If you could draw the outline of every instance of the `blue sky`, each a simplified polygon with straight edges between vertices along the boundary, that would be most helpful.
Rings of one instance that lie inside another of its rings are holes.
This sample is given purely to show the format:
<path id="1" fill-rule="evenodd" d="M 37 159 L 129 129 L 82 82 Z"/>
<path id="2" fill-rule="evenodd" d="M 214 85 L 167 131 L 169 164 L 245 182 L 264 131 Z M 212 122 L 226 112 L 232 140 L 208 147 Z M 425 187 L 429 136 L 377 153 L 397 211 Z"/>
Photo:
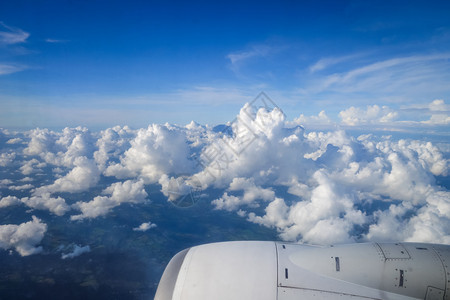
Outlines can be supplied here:
<path id="1" fill-rule="evenodd" d="M 59 128 L 80 125 L 98 129 L 119 125 L 142 127 L 152 123 L 188 124 L 192 119 L 200 123 L 216 124 L 231 121 L 245 102 L 249 102 L 261 91 L 265 91 L 283 110 L 291 121 L 303 115 L 298 122 L 373 126 L 381 124 L 385 128 L 439 127 L 439 131 L 448 131 L 450 83 L 450 3 L 446 1 L 230 1 L 222 3 L 203 1 L 19 1 L 0 2 L 0 127 L 27 129 L 37 127 Z"/>

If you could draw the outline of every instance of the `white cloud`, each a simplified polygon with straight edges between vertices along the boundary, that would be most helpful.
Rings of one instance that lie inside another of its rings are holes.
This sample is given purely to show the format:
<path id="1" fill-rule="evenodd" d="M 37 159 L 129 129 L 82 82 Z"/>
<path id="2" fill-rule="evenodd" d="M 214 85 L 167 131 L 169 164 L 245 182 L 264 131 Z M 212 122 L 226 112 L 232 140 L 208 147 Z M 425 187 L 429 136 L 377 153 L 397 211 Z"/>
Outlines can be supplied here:
<path id="1" fill-rule="evenodd" d="M 0 248 L 6 249 L 14 249 L 22 256 L 26 256 L 42 252 L 42 246 L 36 247 L 36 245 L 40 243 L 43 238 L 45 233 L 47 230 L 47 225 L 39 219 L 32 215 L 32 221 L 27 222 L 19 225 L 0 225 Z"/>
<path id="2" fill-rule="evenodd" d="M 93 160 L 88 159 L 85 157 L 76 157 L 73 163 L 75 167 L 65 176 L 56 180 L 53 184 L 46 186 L 38 187 L 34 192 L 35 195 L 39 195 L 47 193 L 64 192 L 68 192 L 72 193 L 84 191 L 96 185 L 100 178 L 100 172 L 97 166 Z"/>
<path id="3" fill-rule="evenodd" d="M 370 130 L 375 129 L 389 131 L 407 131 L 414 132 L 418 130 L 427 130 L 439 126 L 444 126 L 450 124 L 450 106 L 446 104 L 444 100 L 437 99 L 432 101 L 426 105 L 415 105 L 403 106 L 399 109 L 395 109 L 389 106 L 369 105 L 365 107 L 358 107 L 352 106 L 339 112 L 340 122 L 334 122 L 323 110 L 316 116 L 306 116 L 302 114 L 291 122 L 285 122 L 290 126 L 299 125 L 307 127 L 309 129 L 334 129 L 339 126 L 357 128 L 362 128 Z"/>
<path id="4" fill-rule="evenodd" d="M 291 122 L 287 122 L 285 123 L 289 126 L 294 126 L 298 125 L 302 126 L 306 126 L 309 128 L 331 128 L 337 125 L 337 124 L 330 119 L 327 115 L 324 110 L 321 110 L 317 116 L 306 116 L 303 114 L 296 118 Z"/>
<path id="5" fill-rule="evenodd" d="M 212 203 L 216 209 L 222 209 L 230 211 L 237 210 L 240 206 L 245 205 L 255 207 L 259 206 L 258 201 L 270 201 L 275 198 L 275 194 L 273 190 L 269 189 L 265 189 L 261 187 L 256 186 L 253 179 L 239 178 L 234 178 L 230 185 L 228 189 L 229 192 L 243 191 L 243 195 L 238 197 L 232 195 L 228 195 L 226 191 L 221 198 L 212 201 Z"/>
<path id="6" fill-rule="evenodd" d="M 450 123 L 450 116 L 446 114 L 433 114 L 428 121 L 424 121 L 421 123 L 432 125 L 449 125 Z"/>
<path id="7" fill-rule="evenodd" d="M 75 160 L 80 157 L 92 158 L 95 147 L 95 140 L 87 128 L 79 127 L 75 128 L 65 128 L 60 133 L 51 131 L 47 129 L 38 129 L 31 130 L 28 134 L 30 141 L 27 146 L 23 151 L 25 155 L 38 156 L 47 163 L 59 166 L 73 167 Z"/>
<path id="8" fill-rule="evenodd" d="M 429 125 L 449 125 L 450 123 L 450 105 L 447 105 L 444 100 L 440 99 L 431 102 L 428 107 L 431 114 L 430 119 L 426 121 L 422 121 L 422 123 Z"/>
<path id="9" fill-rule="evenodd" d="M 23 142 L 24 141 L 20 138 L 13 138 L 11 139 L 10 139 L 5 143 L 10 144 L 19 144 Z"/>
<path id="10" fill-rule="evenodd" d="M 144 182 L 141 180 L 137 181 L 131 180 L 126 180 L 128 181 L 114 183 L 104 190 L 102 194 L 110 196 L 98 196 L 88 202 L 77 202 L 72 206 L 83 213 L 71 216 L 71 220 L 81 220 L 87 218 L 94 218 L 108 214 L 113 208 L 125 203 L 132 203 L 136 204 L 145 202 L 148 195 L 144 188 Z"/>
<path id="11" fill-rule="evenodd" d="M 0 181 L 0 187 L 2 188 L 7 186 L 13 184 L 13 183 L 14 182 L 9 179 L 3 179 L 1 180 Z"/>
<path id="12" fill-rule="evenodd" d="M 231 65 L 231 67 L 234 71 L 238 71 L 239 67 L 244 63 L 250 59 L 260 57 L 264 57 L 268 55 L 274 51 L 274 48 L 267 45 L 256 45 L 258 46 L 253 46 L 250 50 L 242 51 L 228 54 L 227 57 L 230 61 Z"/>
<path id="13" fill-rule="evenodd" d="M 25 42 L 30 35 L 30 34 L 18 28 L 15 28 L 11 26 L 9 26 L 2 22 L 0 22 L 0 45 L 7 45 L 21 43 Z"/>
<path id="14" fill-rule="evenodd" d="M 79 256 L 82 254 L 90 252 L 91 250 L 89 245 L 81 247 L 82 246 L 76 245 L 75 244 L 73 251 L 69 253 L 65 254 L 62 254 L 61 258 L 63 259 L 72 258 Z"/>
<path id="15" fill-rule="evenodd" d="M 33 173 L 40 172 L 42 172 L 42 169 L 40 168 L 44 168 L 47 164 L 39 161 L 39 160 L 33 158 L 29 161 L 24 162 L 24 163 L 20 168 L 21 173 L 24 175 L 29 175 Z"/>
<path id="16" fill-rule="evenodd" d="M 192 180 L 187 176 L 170 177 L 164 174 L 161 177 L 158 182 L 161 186 L 161 192 L 167 197 L 169 201 L 174 201 L 182 197 L 187 196 L 191 192 L 192 188 L 197 186 L 192 184 Z"/>
<path id="17" fill-rule="evenodd" d="M 436 99 L 429 104 L 429 107 L 430 111 L 447 112 L 447 113 L 450 112 L 450 105 L 445 104 L 445 101 L 441 99 Z"/>
<path id="18" fill-rule="evenodd" d="M 442 53 L 390 58 L 383 60 L 373 60 L 373 56 L 365 54 L 355 54 L 353 59 L 345 64 L 339 65 L 335 68 L 329 68 L 342 58 L 330 58 L 319 62 L 311 67 L 304 79 L 304 87 L 299 90 L 304 98 L 323 99 L 323 104 L 333 103 L 334 108 L 347 102 L 370 104 L 380 102 L 384 104 L 409 101 L 421 102 L 428 97 L 440 97 L 448 94 L 449 90 L 448 82 L 450 78 L 449 67 L 450 52 L 442 52 Z M 310 72 L 319 70 L 323 72 Z"/>
<path id="19" fill-rule="evenodd" d="M 135 136 L 135 132 L 126 126 L 124 127 L 117 126 L 112 128 L 109 128 L 101 132 L 101 137 L 97 140 L 96 144 L 98 149 L 94 154 L 94 158 L 100 169 L 100 170 L 104 171 L 106 168 L 108 162 L 111 162 L 111 159 L 118 159 L 130 146 L 130 139 Z"/>
<path id="20" fill-rule="evenodd" d="M 24 190 L 28 190 L 33 188 L 35 187 L 31 184 L 26 184 L 22 185 L 16 186 L 11 186 L 7 187 L 11 190 L 15 190 L 17 191 Z"/>
<path id="21" fill-rule="evenodd" d="M 99 133 L 91 133 L 85 128 L 67 128 L 60 132 L 38 129 L 27 132 L 26 147 L 22 154 L 4 149 L 5 159 L 19 166 L 22 173 L 31 177 L 34 185 L 39 184 L 35 173 L 53 170 L 54 181 L 31 191 L 29 196 L 21 199 L 11 196 L 0 199 L 0 208 L 21 203 L 31 208 L 46 210 L 59 216 L 65 215 L 70 209 L 77 211 L 70 220 L 82 220 L 105 216 L 122 203 L 141 204 L 147 201 L 146 184 L 159 184 L 162 192 L 171 202 L 196 190 L 204 196 L 214 189 L 213 208 L 235 212 L 249 221 L 276 229 L 284 240 L 323 244 L 352 241 L 387 240 L 447 242 L 449 234 L 449 191 L 439 183 L 449 175 L 448 143 L 437 144 L 418 140 L 400 140 L 368 134 L 354 138 L 341 129 L 324 132 L 303 129 L 309 124 L 335 126 L 324 111 L 313 117 L 301 116 L 293 121 L 287 121 L 283 111 L 266 103 L 247 103 L 234 121 L 223 127 L 224 132 L 192 122 L 184 127 L 152 124 L 147 128 L 132 130 L 125 126 L 110 128 Z M 420 126 L 428 128 L 432 125 L 405 119 L 406 113 L 419 111 L 426 117 L 448 114 L 448 107 L 443 100 L 435 100 L 422 107 L 403 107 L 398 110 L 383 106 L 354 107 L 341 111 L 342 127 L 361 128 L 379 128 L 383 126 Z M 64 199 L 53 194 L 63 192 L 78 193 L 88 191 L 97 185 L 102 176 L 113 176 L 124 181 L 112 184 L 99 195 L 69 206 Z M 10 179 L 2 179 L 0 183 L 1 188 L 27 188 L 28 181 L 22 187 Z M 149 222 L 133 229 L 146 230 L 154 225 Z M 13 133 L 1 140 L 15 139 Z"/>
<path id="22" fill-rule="evenodd" d="M 30 34 L 20 29 L 9 26 L 4 23 L 0 21 L 0 48 L 11 46 L 14 47 L 14 45 L 26 42 Z M 22 71 L 28 68 L 28 66 L 20 64 L 8 62 L 0 62 L 0 76 L 14 73 Z"/>
<path id="23" fill-rule="evenodd" d="M 20 180 L 22 182 L 30 182 L 34 181 L 34 179 L 30 177 L 25 177 Z"/>
<path id="24" fill-rule="evenodd" d="M 28 136 L 32 139 L 29 141 L 27 148 L 24 149 L 24 154 L 29 155 L 40 155 L 48 151 L 51 146 L 55 141 L 54 133 L 46 129 L 41 129 L 37 128 L 29 132 Z"/>
<path id="25" fill-rule="evenodd" d="M 275 227 L 280 230 L 289 226 L 293 224 L 289 220 L 289 207 L 285 203 L 285 201 L 281 198 L 275 198 L 275 200 L 270 203 L 265 210 L 265 216 L 261 217 L 252 212 L 248 214 L 248 220 L 255 223 L 264 225 L 268 227 Z"/>
<path id="26" fill-rule="evenodd" d="M 366 221 L 364 213 L 354 207 L 355 201 L 352 194 L 348 193 L 332 180 L 329 178 L 327 173 L 319 170 L 314 173 L 313 177 L 317 185 L 312 191 L 310 199 L 306 201 L 297 202 L 290 207 L 287 219 L 291 225 L 280 229 L 282 238 L 288 240 L 301 240 L 305 242 L 318 244 L 331 243 L 339 243 L 348 242 L 354 240 L 350 233 L 354 226 L 362 224 Z"/>
<path id="27" fill-rule="evenodd" d="M 366 111 L 359 108 L 351 107 L 350 108 L 340 112 L 339 116 L 342 120 L 343 124 L 352 126 L 356 126 L 364 124 L 379 124 L 392 122 L 398 117 L 398 113 L 392 110 L 386 106 L 380 107 L 377 105 L 367 106 Z"/>
<path id="28" fill-rule="evenodd" d="M 60 197 L 55 198 L 51 197 L 50 193 L 42 193 L 37 196 L 27 197 L 22 198 L 21 201 L 27 206 L 34 209 L 44 210 L 48 210 L 56 215 L 61 216 L 71 209 L 66 203 L 64 199 Z"/>
<path id="29" fill-rule="evenodd" d="M 145 222 L 147 223 L 143 223 L 139 226 L 135 228 L 132 229 L 135 231 L 139 231 L 144 232 L 150 229 L 157 227 L 157 225 L 151 222 Z"/>
<path id="30" fill-rule="evenodd" d="M 440 54 L 418 56 L 414 56 L 395 58 L 377 62 L 358 68 L 352 70 L 343 74 L 336 76 L 332 82 L 333 85 L 340 84 L 347 85 L 355 83 L 355 79 L 361 79 L 366 76 L 368 76 L 369 82 L 373 83 L 386 82 L 393 77 L 389 76 L 381 81 L 380 75 L 386 75 L 386 71 L 397 72 L 402 71 L 412 65 L 416 66 L 418 72 L 425 74 L 427 70 L 426 68 L 428 63 L 445 62 L 450 57 L 450 53 L 444 53 Z"/>
<path id="31" fill-rule="evenodd" d="M 177 127 L 174 127 L 167 124 L 163 126 L 154 124 L 145 129 L 141 129 L 137 132 L 136 136 L 131 142 L 131 146 L 120 159 L 120 163 L 110 165 L 104 173 L 108 176 L 114 176 L 120 179 L 135 177 L 140 176 L 150 183 L 158 182 L 162 175 L 167 174 L 176 173 L 180 174 L 192 171 L 194 164 L 190 159 L 190 150 L 185 133 Z"/>
<path id="32" fill-rule="evenodd" d="M 420 241 L 424 242 L 448 244 L 450 241 L 450 233 L 448 229 L 450 225 L 449 212 L 450 214 L 450 192 L 446 191 L 439 191 L 429 195 L 426 200 L 427 204 L 416 210 L 415 207 L 408 202 L 404 202 L 398 205 L 391 205 L 387 211 L 378 211 L 373 215 L 377 218 L 377 222 L 371 225 L 367 237 L 370 240 L 377 240 L 394 241 L 403 240 L 411 242 Z M 409 219 L 404 218 L 405 214 L 415 212 L 415 214 Z"/>
<path id="33" fill-rule="evenodd" d="M 23 65 L 11 64 L 0 64 L 0 75 L 5 75 L 14 73 L 22 71 L 26 69 L 27 69 L 27 67 Z"/>
<path id="34" fill-rule="evenodd" d="M 1 167 L 5 167 L 9 165 L 13 162 L 16 157 L 16 154 L 12 152 L 8 153 L 1 153 L 0 156 L 0 165 Z"/>
<path id="35" fill-rule="evenodd" d="M 338 57 L 331 57 L 323 58 L 319 60 L 314 64 L 309 67 L 310 72 L 314 73 L 315 72 L 323 70 L 328 68 L 331 66 L 359 58 L 363 55 L 359 54 L 356 54 L 354 55 L 350 55 Z"/>
<path id="36" fill-rule="evenodd" d="M 69 40 L 57 39 L 48 38 L 44 40 L 48 43 L 67 43 L 68 41 Z"/>
<path id="37" fill-rule="evenodd" d="M 7 196 L 2 198 L 1 197 L 0 204 L 0 208 L 7 207 L 9 206 L 21 204 L 21 200 L 14 196 Z"/>
<path id="38" fill-rule="evenodd" d="M 283 239 L 313 243 L 337 243 L 368 239 L 392 240 L 383 232 L 394 224 L 403 229 L 393 239 L 402 240 L 445 241 L 449 231 L 444 225 L 449 221 L 447 210 L 447 193 L 441 195 L 441 187 L 436 186 L 434 176 L 448 176 L 449 162 L 435 145 L 428 142 L 400 140 L 396 141 L 386 138 L 378 139 L 371 135 L 365 135 L 356 139 L 349 136 L 343 131 L 306 133 L 298 128 L 285 128 L 291 124 L 270 115 L 254 115 L 255 120 L 249 120 L 247 115 L 241 112 L 233 129 L 232 137 L 223 137 L 228 146 L 238 145 L 237 136 L 242 137 L 241 142 L 250 141 L 249 137 L 256 137 L 239 155 L 225 152 L 231 147 L 225 147 L 221 150 L 232 157 L 209 183 L 206 179 L 207 169 L 197 174 L 208 185 L 220 187 L 228 183 L 229 187 L 222 196 L 211 203 L 218 209 L 237 210 L 242 205 L 246 205 L 246 211 L 240 210 L 239 215 L 248 217 L 249 221 L 276 228 Z M 284 185 L 288 187 L 288 193 L 300 197 L 296 200 L 287 202 L 273 193 L 267 198 L 268 204 L 262 216 L 254 212 L 254 206 L 262 205 L 265 201 L 254 201 L 256 197 L 245 197 L 245 191 L 252 185 L 257 188 L 254 182 L 271 186 Z M 415 207 L 411 220 L 398 224 L 397 215 L 404 218 L 395 208 L 400 201 L 403 207 Z M 363 113 L 364 122 L 380 122 L 384 115 L 376 107 L 373 113 L 369 110 Z M 362 208 L 376 201 L 391 203 L 392 209 L 374 212 Z M 425 233 L 420 233 L 418 224 L 422 224 L 425 216 L 434 235 L 427 238 Z M 241 122 L 246 122 L 249 130 L 244 134 L 239 135 Z M 370 227 L 368 232 L 354 233 L 364 226 Z M 439 203 L 439 208 L 431 209 L 433 201 Z M 263 128 L 257 127 L 255 123 L 264 124 Z M 246 178 L 252 178 L 252 184 Z"/>

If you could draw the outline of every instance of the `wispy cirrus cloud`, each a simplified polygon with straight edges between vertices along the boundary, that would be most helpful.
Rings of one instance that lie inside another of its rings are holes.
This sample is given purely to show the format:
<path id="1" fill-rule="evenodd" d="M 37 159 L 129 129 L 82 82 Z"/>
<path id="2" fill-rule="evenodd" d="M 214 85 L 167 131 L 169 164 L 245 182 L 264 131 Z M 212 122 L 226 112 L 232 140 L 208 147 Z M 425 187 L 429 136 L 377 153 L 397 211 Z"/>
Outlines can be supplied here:
<path id="1" fill-rule="evenodd" d="M 54 44 L 61 43 L 67 43 L 68 41 L 69 40 L 59 39 L 47 38 L 46 40 L 45 38 L 45 42 L 50 43 L 56 43 Z"/>
<path id="2" fill-rule="evenodd" d="M 0 75 L 5 75 L 14 73 L 19 72 L 23 70 L 27 69 L 27 67 L 23 65 L 7 64 L 1 64 L 0 62 Z"/>
<path id="3" fill-rule="evenodd" d="M 227 57 L 233 65 L 244 61 L 254 57 L 262 57 L 268 55 L 271 49 L 269 46 L 265 45 L 257 45 L 259 46 L 254 46 L 249 50 L 231 53 L 227 55 Z"/>
<path id="4" fill-rule="evenodd" d="M 442 80 L 450 78 L 449 64 L 450 53 L 441 53 L 439 54 L 399 57 L 375 62 L 341 72 L 337 73 L 332 73 L 325 76 L 316 78 L 308 88 L 310 92 L 317 93 L 328 91 L 343 92 L 347 93 L 352 92 L 361 92 L 370 93 L 385 92 L 402 94 L 412 88 L 415 91 L 418 86 L 422 92 L 433 86 L 437 83 L 440 90 L 447 90 L 450 88 L 441 84 Z M 338 58 L 333 62 L 330 58 L 328 63 L 323 61 L 319 61 L 310 68 L 314 70 L 325 69 L 325 66 L 340 60 Z"/>
<path id="5" fill-rule="evenodd" d="M 328 57 L 319 59 L 318 61 L 309 67 L 310 72 L 313 73 L 319 71 L 324 70 L 332 66 L 349 61 L 355 59 L 359 58 L 365 55 L 361 54 L 351 54 L 353 55 L 349 55 L 337 57 Z"/>
<path id="6" fill-rule="evenodd" d="M 12 52 L 16 55 L 20 55 L 30 52 L 23 47 L 18 45 L 26 42 L 30 34 L 18 28 L 6 25 L 5 23 L 0 21 L 0 50 L 5 49 L 7 54 L 12 48 Z M 0 62 L 0 75 L 6 75 L 22 71 L 28 68 L 26 65 L 22 64 L 7 62 Z M 8 53 L 6 57 L 10 56 Z"/>
<path id="7" fill-rule="evenodd" d="M 21 29 L 6 25 L 4 22 L 0 22 L 0 45 L 9 45 L 14 44 L 21 43 L 25 42 L 30 35 L 29 33 L 24 31 Z"/>
<path id="8" fill-rule="evenodd" d="M 283 49 L 283 46 L 274 46 L 270 44 L 257 44 L 259 45 L 254 45 L 244 50 L 234 52 L 230 53 L 226 56 L 230 63 L 229 68 L 237 75 L 242 75 L 241 69 L 250 64 L 258 61 L 258 67 L 260 62 L 258 59 L 263 59 L 268 57 L 274 55 Z M 260 72 L 258 75 L 259 76 L 263 75 Z"/>

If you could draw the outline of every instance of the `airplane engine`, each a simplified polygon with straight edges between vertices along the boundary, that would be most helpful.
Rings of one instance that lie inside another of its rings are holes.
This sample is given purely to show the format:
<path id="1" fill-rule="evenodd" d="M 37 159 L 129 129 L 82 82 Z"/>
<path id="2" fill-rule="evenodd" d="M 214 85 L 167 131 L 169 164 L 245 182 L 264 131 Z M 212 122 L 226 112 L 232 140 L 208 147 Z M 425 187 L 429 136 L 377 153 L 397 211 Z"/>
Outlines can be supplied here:
<path id="1" fill-rule="evenodd" d="M 183 250 L 173 257 L 166 268 L 157 289 L 155 300 L 273 300 L 328 299 L 390 299 L 395 300 L 430 299 L 450 300 L 450 245 L 414 243 L 370 243 L 328 246 L 324 247 L 274 242 L 243 241 L 207 244 Z"/>

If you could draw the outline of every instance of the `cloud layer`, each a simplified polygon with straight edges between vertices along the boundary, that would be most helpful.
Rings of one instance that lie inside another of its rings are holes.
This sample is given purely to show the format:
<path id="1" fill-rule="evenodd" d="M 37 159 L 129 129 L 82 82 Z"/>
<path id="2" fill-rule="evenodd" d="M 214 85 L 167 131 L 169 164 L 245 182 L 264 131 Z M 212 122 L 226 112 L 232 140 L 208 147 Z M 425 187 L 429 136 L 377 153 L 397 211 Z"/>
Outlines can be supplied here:
<path id="1" fill-rule="evenodd" d="M 324 111 L 317 118 L 302 116 L 289 122 L 282 111 L 268 98 L 244 105 L 233 122 L 213 128 L 193 122 L 185 126 L 153 124 L 138 130 L 118 126 L 96 133 L 81 127 L 64 129 L 60 132 L 37 128 L 22 135 L 3 131 L 0 165 L 15 171 L 23 179 L 1 178 L 0 209 L 22 205 L 28 209 L 46 211 L 58 217 L 81 222 L 87 219 L 104 217 L 123 204 L 141 205 L 150 201 L 146 188 L 159 185 L 161 193 L 175 204 L 186 197 L 210 201 L 212 209 L 234 212 L 248 221 L 276 229 L 283 240 L 321 244 L 376 240 L 381 241 L 416 241 L 450 243 L 450 191 L 437 180 L 449 177 L 448 143 L 435 144 L 426 141 L 368 134 L 353 136 L 342 130 L 320 131 L 307 130 L 309 123 L 331 122 Z M 1 248 L 16 249 L 22 256 L 37 253 L 42 249 L 36 246 L 41 240 L 46 230 L 46 225 L 33 216 L 33 221 L 17 225 L 2 225 Z M 349 126 L 392 123 L 399 115 L 391 108 L 374 105 L 366 108 L 350 108 L 341 112 L 342 121 Z M 426 110 L 435 116 L 447 114 L 448 108 L 444 101 L 435 100 L 426 107 L 409 108 Z M 149 222 L 132 229 L 136 231 L 145 231 L 157 225 Z M 76 197 L 96 190 L 98 194 L 85 199 Z M 98 184 L 105 181 L 109 182 L 103 190 L 98 191 Z M 68 193 L 79 200 L 70 202 L 66 200 Z M 48 180 L 36 180 L 41 176 Z"/>

